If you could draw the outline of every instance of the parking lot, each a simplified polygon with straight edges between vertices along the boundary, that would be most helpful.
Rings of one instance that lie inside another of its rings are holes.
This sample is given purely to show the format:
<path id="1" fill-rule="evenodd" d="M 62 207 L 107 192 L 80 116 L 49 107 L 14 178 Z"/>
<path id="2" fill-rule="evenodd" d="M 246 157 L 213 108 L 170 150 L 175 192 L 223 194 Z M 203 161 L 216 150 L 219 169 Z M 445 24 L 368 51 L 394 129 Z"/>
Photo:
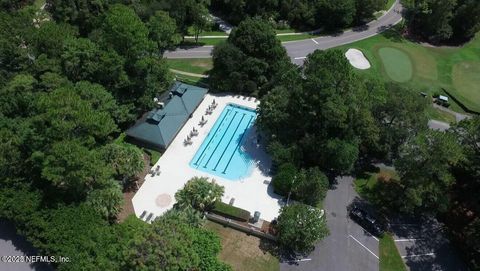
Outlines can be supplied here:
<path id="1" fill-rule="evenodd" d="M 452 247 L 445 235 L 442 225 L 434 219 L 413 220 L 403 219 L 399 219 L 395 221 L 390 226 L 393 233 L 396 246 L 406 265 L 409 270 L 414 271 L 428 270 L 437 271 L 448 271 L 452 270 L 459 271 L 468 270 L 455 251 Z"/>
<path id="2" fill-rule="evenodd" d="M 324 202 L 324 207 L 330 232 L 329 236 L 317 244 L 315 250 L 305 259 L 296 263 L 281 263 L 281 270 L 304 270 L 327 271 L 375 271 L 379 270 L 378 245 L 378 239 L 367 232 L 357 224 L 349 219 L 347 212 L 347 207 L 358 195 L 354 190 L 352 177 L 337 178 L 336 187 L 328 192 L 327 196 Z"/>

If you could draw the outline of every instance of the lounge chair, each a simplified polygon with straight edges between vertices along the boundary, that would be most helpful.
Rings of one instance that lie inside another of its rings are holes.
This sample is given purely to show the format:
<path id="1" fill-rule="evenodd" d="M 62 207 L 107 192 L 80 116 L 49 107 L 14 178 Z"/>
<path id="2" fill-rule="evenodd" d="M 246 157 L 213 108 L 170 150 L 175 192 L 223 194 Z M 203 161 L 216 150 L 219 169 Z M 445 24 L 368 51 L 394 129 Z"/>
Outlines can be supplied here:
<path id="1" fill-rule="evenodd" d="M 148 212 L 144 210 L 140 216 L 139 218 L 142 219 L 143 219 L 143 218 L 147 213 Z"/>

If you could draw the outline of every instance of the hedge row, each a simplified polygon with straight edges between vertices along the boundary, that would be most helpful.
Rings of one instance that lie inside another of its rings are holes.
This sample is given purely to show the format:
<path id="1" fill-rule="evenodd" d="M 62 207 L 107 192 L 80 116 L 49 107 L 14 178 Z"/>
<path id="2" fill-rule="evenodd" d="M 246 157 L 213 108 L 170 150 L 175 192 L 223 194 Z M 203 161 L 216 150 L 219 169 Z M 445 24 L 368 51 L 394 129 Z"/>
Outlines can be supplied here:
<path id="1" fill-rule="evenodd" d="M 248 221 L 250 218 L 250 212 L 246 210 L 230 205 L 227 204 L 220 201 L 216 201 L 211 212 L 233 219 L 244 222 Z"/>

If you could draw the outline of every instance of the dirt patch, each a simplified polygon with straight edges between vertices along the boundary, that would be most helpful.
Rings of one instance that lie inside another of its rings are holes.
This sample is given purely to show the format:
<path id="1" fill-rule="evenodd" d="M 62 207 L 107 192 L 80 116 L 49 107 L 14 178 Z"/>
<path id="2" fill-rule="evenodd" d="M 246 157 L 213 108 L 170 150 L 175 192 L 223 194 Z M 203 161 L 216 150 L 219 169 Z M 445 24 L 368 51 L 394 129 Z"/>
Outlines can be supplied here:
<path id="1" fill-rule="evenodd" d="M 133 207 L 132 200 L 134 196 L 138 189 L 142 186 L 146 176 L 150 170 L 151 166 L 150 165 L 150 159 L 148 155 L 144 153 L 143 159 L 145 164 L 143 171 L 136 176 L 136 180 L 135 184 L 125 190 L 123 194 L 124 202 L 121 212 L 118 214 L 117 219 L 118 222 L 122 222 L 130 215 L 135 213 Z"/>
<path id="2" fill-rule="evenodd" d="M 221 239 L 222 249 L 219 256 L 221 260 L 232 266 L 234 271 L 275 271 L 279 270 L 279 261 L 272 253 L 276 247 L 270 242 L 221 225 L 207 220 L 205 227 L 217 233 Z"/>

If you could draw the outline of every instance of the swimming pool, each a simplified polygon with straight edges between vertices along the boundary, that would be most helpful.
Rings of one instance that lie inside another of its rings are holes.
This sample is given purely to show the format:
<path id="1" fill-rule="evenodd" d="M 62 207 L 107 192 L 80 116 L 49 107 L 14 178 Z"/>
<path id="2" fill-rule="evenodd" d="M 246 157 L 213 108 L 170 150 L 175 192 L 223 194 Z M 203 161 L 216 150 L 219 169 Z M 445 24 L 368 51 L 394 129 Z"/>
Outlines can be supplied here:
<path id="1" fill-rule="evenodd" d="M 197 151 L 190 163 L 191 167 L 217 176 L 231 180 L 238 180 L 248 176 L 251 172 L 253 163 L 251 157 L 243 150 L 242 145 L 255 121 L 256 117 L 256 113 L 254 110 L 233 104 L 228 104 L 224 109 Z"/>

